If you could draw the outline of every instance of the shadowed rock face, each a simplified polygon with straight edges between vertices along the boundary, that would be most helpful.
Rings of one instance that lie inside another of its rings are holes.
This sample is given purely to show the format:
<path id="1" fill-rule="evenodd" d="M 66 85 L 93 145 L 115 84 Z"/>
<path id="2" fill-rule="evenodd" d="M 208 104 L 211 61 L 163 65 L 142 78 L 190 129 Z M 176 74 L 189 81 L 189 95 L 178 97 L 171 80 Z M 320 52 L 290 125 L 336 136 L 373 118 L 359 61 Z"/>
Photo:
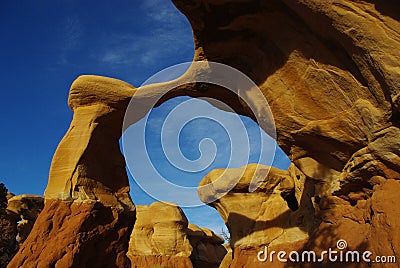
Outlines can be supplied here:
<path id="1" fill-rule="evenodd" d="M 400 28 L 398 6 L 395 1 L 305 0 L 273 0 L 269 1 L 247 0 L 174 0 L 175 5 L 188 17 L 193 29 L 195 45 L 195 61 L 206 60 L 224 63 L 240 70 L 254 80 L 269 103 L 275 119 L 278 143 L 294 163 L 293 172 L 273 171 L 258 191 L 249 194 L 243 187 L 217 201 L 216 205 L 233 233 L 233 263 L 245 267 L 254 267 L 254 256 L 261 245 L 273 243 L 275 249 L 290 246 L 284 241 L 294 241 L 288 249 L 307 249 L 324 250 L 335 245 L 337 239 L 347 239 L 350 249 L 367 249 L 378 255 L 395 255 L 400 259 L 399 222 L 400 158 L 399 124 L 400 120 L 400 73 L 398 65 L 400 61 Z M 134 221 L 134 207 L 130 199 L 124 160 L 117 145 L 121 134 L 123 116 L 131 96 L 142 91 L 139 102 L 154 98 L 162 91 L 159 85 L 149 85 L 137 90 L 125 83 L 114 79 L 83 75 L 72 84 L 69 100 L 74 116 L 71 126 L 55 153 L 45 194 L 46 204 L 30 235 L 9 266 L 78 266 L 90 264 L 112 267 L 130 267 L 129 261 L 126 257 L 129 237 Z M 162 97 L 157 104 L 177 96 L 210 97 L 222 100 L 239 113 L 255 118 L 245 103 L 233 93 L 216 86 L 206 86 L 193 83 L 175 88 Z M 278 235 L 273 228 L 295 231 L 292 237 L 288 231 L 276 241 L 262 240 L 261 234 Z M 211 71 L 192 69 L 177 81 L 193 76 Z M 145 256 L 132 265 L 144 266 L 154 256 Z M 239 206 L 231 196 L 247 196 Z M 293 194 L 298 203 L 298 211 L 290 212 L 287 207 L 295 208 Z M 292 182 L 282 188 L 275 175 L 287 182 Z M 158 256 L 161 262 L 170 262 L 170 257 Z M 249 209 L 251 204 L 260 206 L 260 211 Z M 228 218 L 241 219 L 239 226 Z M 251 89 L 241 88 L 241 93 L 245 95 Z M 132 124 L 146 113 L 137 115 Z M 175 81 L 161 86 L 172 85 Z M 259 222 L 253 225 L 254 218 Z"/>
<path id="2" fill-rule="evenodd" d="M 6 266 L 27 238 L 31 231 L 34 224 L 44 205 L 44 198 L 41 196 L 29 194 L 25 194 L 16 196 L 12 193 L 8 192 L 3 184 L 0 184 L 0 228 L 1 232 L 0 239 L 0 267 L 6 267 Z"/>
<path id="3" fill-rule="evenodd" d="M 268 101 L 274 116 L 277 131 L 278 143 L 300 169 L 308 176 L 317 180 L 338 180 L 338 175 L 354 153 L 363 148 L 380 136 L 381 131 L 398 124 L 400 77 L 398 68 L 400 35 L 400 25 L 398 21 L 374 8 L 372 3 L 360 1 L 275 0 L 269 1 L 242 0 L 220 1 L 188 1 L 174 0 L 174 2 L 188 18 L 193 28 L 195 41 L 195 60 L 207 60 L 221 62 L 241 70 L 257 83 Z"/>
<path id="4" fill-rule="evenodd" d="M 94 201 L 80 202 L 69 202 L 57 200 L 47 200 L 44 208 L 37 220 L 31 233 L 8 266 L 9 267 L 129 267 L 129 263 L 126 259 L 127 244 L 131 230 L 130 223 L 133 218 L 128 218 L 126 214 L 112 207 L 106 207 L 102 203 Z"/>
<path id="5" fill-rule="evenodd" d="M 36 220 L 38 216 L 41 212 L 44 206 L 44 199 L 42 196 L 27 194 L 17 196 L 13 196 L 8 199 L 7 212 L 10 216 L 10 218 L 13 218 L 18 232 L 18 238 L 17 236 L 19 247 L 24 242 L 30 233 Z"/>
<path id="6" fill-rule="evenodd" d="M 175 5 L 188 17 L 193 29 L 195 42 L 195 60 L 205 60 L 221 62 L 237 68 L 252 78 L 260 88 L 268 101 L 275 119 L 278 143 L 306 179 L 302 183 L 307 186 L 304 192 L 296 190 L 296 194 L 307 195 L 312 202 L 315 212 L 305 217 L 321 223 L 308 232 L 308 239 L 299 244 L 294 243 L 290 249 L 308 249 L 323 250 L 335 246 L 338 239 L 346 239 L 350 249 L 367 249 L 378 255 L 400 255 L 398 211 L 400 179 L 400 139 L 399 124 L 400 70 L 398 66 L 400 59 L 400 39 L 399 6 L 392 1 L 360 1 L 338 0 L 333 1 L 307 0 L 278 0 L 266 1 L 244 0 L 228 0 L 222 1 L 196 0 L 190 1 L 174 0 Z M 247 235 L 245 226 L 237 226 L 225 218 L 236 212 L 236 218 L 242 218 L 248 214 L 251 201 L 265 207 L 266 201 L 254 201 L 259 193 L 248 193 L 242 191 L 238 196 L 244 196 L 241 209 L 230 207 L 228 200 L 234 191 L 214 204 L 229 224 L 230 229 L 235 229 L 234 236 L 242 230 L 246 235 L 238 241 L 263 238 L 255 233 Z M 234 251 L 234 263 L 251 268 L 258 249 L 253 247 Z M 244 110 L 234 106 L 234 110 L 249 116 L 253 116 Z M 293 214 L 288 217 L 291 223 L 296 218 Z M 270 207 L 280 207 L 281 199 L 275 204 Z"/>
<path id="7" fill-rule="evenodd" d="M 227 253 L 224 243 L 224 239 L 210 230 L 206 228 L 201 228 L 194 224 L 189 223 L 187 233 L 190 243 L 192 246 L 193 250 L 190 257 L 194 268 L 209 267 L 218 267 L 224 258 Z"/>
<path id="8" fill-rule="evenodd" d="M 173 267 L 177 268 L 198 267 L 218 267 L 220 263 L 225 255 L 226 251 L 223 245 L 224 240 L 209 230 L 192 224 L 188 224 L 188 220 L 182 210 L 174 204 L 168 204 L 156 202 L 148 206 L 137 206 L 137 213 L 136 220 L 129 244 L 129 250 L 127 254 L 131 261 L 133 267 Z"/>
<path id="9" fill-rule="evenodd" d="M 7 210 L 8 212 L 16 214 L 22 218 L 22 219 L 27 220 L 35 221 L 38 216 L 42 210 L 44 205 L 44 198 L 41 196 L 30 194 L 22 194 L 24 195 L 13 196 L 8 199 Z"/>
<path id="10" fill-rule="evenodd" d="M 230 233 L 230 245 L 233 250 L 233 260 L 224 260 L 224 267 L 241 267 L 245 265 L 249 267 L 258 267 L 256 258 L 258 251 L 266 245 L 272 250 L 279 249 L 289 249 L 295 245 L 304 245 L 309 238 L 309 234 L 318 226 L 318 221 L 314 215 L 314 209 L 310 194 L 312 190 L 306 183 L 306 177 L 292 165 L 288 171 L 256 164 L 251 164 L 241 168 L 212 170 L 201 182 L 200 186 L 208 185 L 208 187 L 199 188 L 199 196 L 202 201 L 217 209 L 226 223 Z M 255 178 L 259 187 L 253 192 L 249 192 L 249 187 Z M 230 185 L 238 180 L 233 188 L 229 190 Z M 251 254 L 246 255 L 250 250 Z M 215 200 L 210 203 L 209 200 Z M 226 195 L 221 196 L 224 192 Z"/>
<path id="11" fill-rule="evenodd" d="M 301 200 L 304 186 L 304 175 L 300 180 L 296 177 L 293 165 L 290 172 L 271 167 L 253 164 L 241 168 L 212 170 L 201 182 L 199 186 L 208 185 L 212 187 L 199 189 L 199 196 L 202 201 L 217 209 L 226 223 L 231 234 L 230 241 L 232 248 L 243 248 L 252 247 L 264 244 L 272 244 L 291 243 L 308 239 L 308 233 L 313 227 L 314 221 L 313 217 L 307 219 L 306 216 L 313 216 L 313 207 L 310 200 Z M 249 187 L 253 177 L 257 179 L 259 186 L 255 192 L 249 192 Z M 239 181 L 228 193 L 225 187 L 230 185 L 232 181 Z M 209 204 L 208 200 L 215 200 L 217 195 L 227 192 L 227 194 Z"/>
<path id="12" fill-rule="evenodd" d="M 17 247 L 16 243 L 17 227 L 17 217 L 14 215 L 7 212 L 6 210 L 9 198 L 11 198 L 14 194 L 9 193 L 7 189 L 3 183 L 0 183 L 0 231 L 1 229 L 0 236 L 0 267 L 6 267 L 9 262 L 12 258 L 16 252 Z"/>

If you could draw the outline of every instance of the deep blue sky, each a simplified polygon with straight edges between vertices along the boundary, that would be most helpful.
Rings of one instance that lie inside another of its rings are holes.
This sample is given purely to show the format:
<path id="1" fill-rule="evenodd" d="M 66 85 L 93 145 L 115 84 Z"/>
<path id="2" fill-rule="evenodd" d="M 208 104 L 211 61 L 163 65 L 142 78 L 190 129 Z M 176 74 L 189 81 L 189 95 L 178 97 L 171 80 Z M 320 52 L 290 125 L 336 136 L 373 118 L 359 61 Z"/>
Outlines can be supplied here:
<path id="1" fill-rule="evenodd" d="M 50 0 L 46 1 L 28 0 L 21 1 L 3 0 L 0 3 L 0 43 L 1 119 L 1 141 L 0 178 L 7 183 L 8 188 L 15 193 L 35 192 L 42 193 L 45 187 L 51 158 L 58 143 L 68 128 L 72 115 L 67 103 L 69 86 L 76 77 L 82 74 L 95 74 L 118 78 L 138 86 L 150 76 L 166 67 L 178 63 L 191 60 L 193 56 L 193 44 L 190 27 L 186 20 L 168 0 L 148 1 L 108 1 Z"/>
<path id="2" fill-rule="evenodd" d="M 43 194 L 46 185 L 51 159 L 56 147 L 68 128 L 73 114 L 67 105 L 69 86 L 76 77 L 82 74 L 96 74 L 117 78 L 128 82 L 135 86 L 139 86 L 152 75 L 165 68 L 178 63 L 191 61 L 193 56 L 193 43 L 190 26 L 185 17 L 177 11 L 169 0 L 128 0 L 104 1 L 52 0 L 43 1 L 31 0 L 18 1 L 12 0 L 1 0 L 0 5 L 0 79 L 1 83 L 0 114 L 0 142 L 1 149 L 0 160 L 0 181 L 5 183 L 9 190 L 16 194 L 28 193 Z M 159 124 L 153 123 L 163 121 L 163 116 L 174 107 L 189 98 L 180 98 L 171 101 L 154 110 L 150 118 L 150 133 L 147 141 L 151 148 L 150 153 L 162 174 L 172 180 L 185 177 L 185 181 L 177 179 L 177 183 L 196 185 L 204 174 L 214 168 L 223 166 L 225 153 L 221 151 L 217 162 L 202 172 L 183 176 L 180 172 L 170 167 L 159 149 Z M 199 158 L 198 143 L 201 139 L 211 136 L 221 148 L 225 148 L 224 132 L 214 123 L 200 120 L 187 126 L 182 133 L 181 145 L 184 155 L 191 159 Z M 217 213 L 209 207 L 185 210 L 190 221 L 203 226 L 214 228 L 218 233 L 223 224 Z M 146 204 L 153 201 L 132 182 L 132 196 L 136 204 Z M 258 128 L 251 120 L 244 118 L 245 125 L 253 133 L 257 133 Z M 285 168 L 288 162 L 281 155 L 275 165 Z M 216 113 L 220 112 L 205 103 L 199 102 L 199 109 L 210 109 Z M 253 156 L 257 154 L 258 145 L 253 141 Z"/>

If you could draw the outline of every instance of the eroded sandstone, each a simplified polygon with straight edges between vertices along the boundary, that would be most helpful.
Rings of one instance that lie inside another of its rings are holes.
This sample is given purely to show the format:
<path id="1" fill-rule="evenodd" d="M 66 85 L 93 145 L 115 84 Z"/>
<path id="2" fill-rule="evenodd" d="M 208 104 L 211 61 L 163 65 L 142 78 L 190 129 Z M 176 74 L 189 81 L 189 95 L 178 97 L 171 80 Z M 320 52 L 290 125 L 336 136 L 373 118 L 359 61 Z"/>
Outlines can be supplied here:
<path id="1" fill-rule="evenodd" d="M 309 190 L 303 192 L 312 198 L 315 212 L 306 216 L 322 223 L 314 231 L 310 231 L 307 245 L 293 245 L 293 248 L 316 249 L 322 250 L 336 245 L 337 239 L 348 239 L 349 249 L 368 249 L 383 255 L 394 255 L 400 259 L 398 238 L 400 234 L 396 220 L 397 209 L 391 207 L 400 202 L 397 192 L 399 177 L 399 106 L 400 72 L 398 66 L 400 58 L 400 28 L 398 6 L 395 2 L 334 0 L 330 1 L 308 0 L 284 0 L 262 1 L 247 0 L 215 1 L 191 1 L 173 0 L 178 8 L 187 16 L 193 28 L 195 43 L 195 60 L 217 61 L 235 67 L 251 77 L 260 88 L 269 104 L 275 119 L 278 143 L 305 177 L 304 184 Z M 245 261 L 256 253 L 246 249 L 233 253 L 238 265 L 253 266 Z M 236 111 L 254 118 L 252 114 L 235 107 Z M 247 214 L 245 203 L 240 215 Z M 226 216 L 230 211 L 223 211 L 221 215 Z M 215 98 L 224 99 L 215 94 Z M 388 226 L 397 226 L 395 230 Z"/>
<path id="2" fill-rule="evenodd" d="M 194 268 L 207 267 L 219 267 L 227 252 L 225 245 L 223 245 L 224 239 L 209 229 L 205 228 L 201 228 L 194 224 L 189 223 L 188 228 L 186 232 L 193 249 L 190 258 Z"/>
<path id="3" fill-rule="evenodd" d="M 266 246 L 273 248 L 288 248 L 303 244 L 308 240 L 310 232 L 315 229 L 318 223 L 314 216 L 314 209 L 311 198 L 309 186 L 305 184 L 306 178 L 292 165 L 288 171 L 256 164 L 251 164 L 241 168 L 212 170 L 201 182 L 199 189 L 199 196 L 202 201 L 217 209 L 226 223 L 230 233 L 230 245 L 233 251 L 233 259 L 230 264 L 232 268 L 244 265 L 251 267 L 257 264 L 256 256 L 259 250 Z M 255 180 L 259 186 L 254 192 L 249 192 L 249 186 Z M 232 181 L 238 181 L 232 189 L 228 190 Z M 246 255 L 246 251 L 254 253 L 256 255 Z M 216 199 L 215 197 L 222 194 L 226 194 Z M 210 203 L 209 200 L 215 200 Z"/>
<path id="4" fill-rule="evenodd" d="M 16 255 L 7 267 L 129 267 L 125 254 L 131 228 L 129 223 L 133 220 L 128 218 L 125 214 L 111 207 L 106 207 L 102 203 L 94 201 L 80 202 L 69 202 L 58 200 L 47 200 L 44 209 L 37 219 L 33 229 L 27 239 L 23 244 Z"/>
<path id="5" fill-rule="evenodd" d="M 276 126 L 278 143 L 304 174 L 316 180 L 326 180 L 337 183 L 341 171 L 351 156 L 374 140 L 382 130 L 398 122 L 399 109 L 398 102 L 400 79 L 397 63 L 400 59 L 400 53 L 397 48 L 400 42 L 400 23 L 374 6 L 375 1 L 320 1 L 316 0 L 298 1 L 287 0 L 261 1 L 248 0 L 244 1 L 186 1 L 174 0 L 174 2 L 188 18 L 193 28 L 195 41 L 195 60 L 205 60 L 221 62 L 237 68 L 252 78 L 260 88 L 267 100 L 273 113 Z M 321 189 L 321 194 L 330 194 L 331 186 Z"/>
<path id="6" fill-rule="evenodd" d="M 111 206 L 118 206 L 124 204 L 128 207 L 132 205 L 129 195 L 129 183 L 125 168 L 125 161 L 119 149 L 119 139 L 121 135 L 123 118 L 127 106 L 135 90 L 131 85 L 116 79 L 96 76 L 80 76 L 71 86 L 68 103 L 74 113 L 70 128 L 60 143 L 55 153 L 50 170 L 48 185 L 45 192 L 45 199 L 74 200 L 98 200 L 104 204 Z"/>
<path id="7" fill-rule="evenodd" d="M 259 265 L 254 258 L 259 246 L 267 244 L 276 248 L 324 250 L 328 247 L 334 247 L 337 239 L 347 239 L 350 249 L 369 249 L 375 254 L 400 256 L 398 211 L 399 171 L 400 73 L 398 65 L 400 61 L 400 28 L 398 6 L 395 1 L 305 0 L 274 0 L 270 1 L 238 0 L 211 1 L 207 0 L 174 0 L 175 5 L 188 17 L 193 29 L 195 45 L 195 61 L 204 60 L 221 62 L 241 70 L 258 85 L 269 104 L 275 119 L 278 143 L 294 163 L 289 173 L 274 170 L 260 181 L 260 188 L 253 193 L 247 192 L 248 180 L 252 175 L 244 176 L 245 182 L 225 197 L 217 196 L 216 206 L 232 231 L 233 264 L 245 267 Z M 45 194 L 46 204 L 30 235 L 10 265 L 14 267 L 26 265 L 84 265 L 90 262 L 101 265 L 125 267 L 130 265 L 124 254 L 133 223 L 132 218 L 134 207 L 129 197 L 129 187 L 123 158 L 119 151 L 118 140 L 121 134 L 123 114 L 135 89 L 126 83 L 113 79 L 90 76 L 83 76 L 73 83 L 70 94 L 69 103 L 75 114 L 70 128 L 55 153 Z M 157 105 L 173 97 L 182 95 L 213 97 L 226 103 L 239 113 L 256 118 L 243 100 L 231 92 L 217 87 L 193 83 L 175 88 L 159 100 Z M 144 93 L 138 102 L 158 96 L 159 85 L 147 85 L 140 90 Z M 191 69 L 182 78 L 210 73 L 206 68 L 202 70 Z M 90 258 L 94 241 L 102 253 L 99 259 Z M 155 256 L 144 256 L 133 265 L 146 265 Z M 155 257 L 159 263 L 170 263 L 171 257 L 165 255 Z M 176 259 L 176 265 L 188 262 L 186 246 L 181 260 Z M 246 95 L 251 89 L 241 87 L 237 92 Z M 237 225 L 230 218 L 241 218 Z M 140 114 L 131 123 L 137 121 L 144 115 Z M 211 190 L 205 196 L 216 196 Z M 242 195 L 240 204 L 234 199 Z"/>
<path id="8" fill-rule="evenodd" d="M 175 204 L 168 204 L 160 202 L 156 202 L 148 206 L 136 206 L 137 212 L 136 221 L 131 236 L 129 246 L 129 250 L 127 254 L 131 261 L 133 267 L 151 267 L 155 266 L 164 267 L 184 268 L 191 267 L 218 267 L 225 255 L 226 251 L 223 245 L 224 240 L 209 230 L 189 223 L 183 211 Z"/>
<path id="9" fill-rule="evenodd" d="M 36 220 L 38 216 L 41 212 L 44 206 L 44 198 L 41 196 L 29 194 L 22 194 L 24 195 L 13 196 L 8 199 L 7 212 L 14 221 L 17 227 L 18 237 L 17 236 L 19 246 L 24 242 L 30 233 Z M 21 221 L 18 223 L 16 222 Z"/>
<path id="10" fill-rule="evenodd" d="M 129 260 L 126 256 L 129 238 L 135 219 L 135 208 L 129 195 L 129 186 L 128 179 L 125 169 L 125 161 L 119 149 L 119 139 L 121 135 L 124 112 L 134 91 L 133 87 L 126 83 L 115 79 L 93 76 L 81 76 L 72 84 L 68 102 L 74 113 L 70 128 L 60 143 L 56 151 L 51 165 L 48 184 L 45 193 L 46 202 L 43 211 L 39 216 L 29 236 L 9 265 L 9 267 L 84 267 L 88 266 L 103 267 L 130 267 Z M 27 227 L 24 222 L 20 230 Z"/>

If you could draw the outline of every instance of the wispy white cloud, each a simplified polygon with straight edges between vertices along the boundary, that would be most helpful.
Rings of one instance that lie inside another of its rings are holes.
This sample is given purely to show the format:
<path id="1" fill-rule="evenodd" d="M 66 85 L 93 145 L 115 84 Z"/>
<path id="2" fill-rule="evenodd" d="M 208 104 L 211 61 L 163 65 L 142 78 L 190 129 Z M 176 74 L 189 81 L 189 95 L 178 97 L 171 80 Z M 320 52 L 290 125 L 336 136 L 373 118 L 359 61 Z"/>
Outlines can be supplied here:
<path id="1" fill-rule="evenodd" d="M 168 24 L 166 24 L 167 21 L 170 25 L 177 21 L 181 20 L 181 14 L 178 13 L 176 9 L 171 3 L 171 1 L 161 0 L 147 0 L 142 2 L 142 9 L 146 12 L 147 16 L 151 18 L 152 20 L 160 22 L 164 25 L 168 27 Z"/>
<path id="2" fill-rule="evenodd" d="M 152 66 L 172 59 L 177 55 L 184 53 L 193 53 L 193 45 L 191 31 L 185 17 L 177 11 L 171 2 L 163 0 L 145 0 L 140 7 L 141 11 L 146 14 L 146 20 L 141 23 L 141 34 L 136 33 L 131 35 L 116 33 L 108 38 L 104 45 L 103 52 L 100 58 L 101 61 L 115 67 L 125 65 L 136 64 L 145 66 Z"/>
<path id="3" fill-rule="evenodd" d="M 65 26 L 65 49 L 70 49 L 76 46 L 79 42 L 79 40 L 82 35 L 83 31 L 82 26 L 78 18 L 76 17 L 68 17 Z"/>
<path id="4" fill-rule="evenodd" d="M 78 17 L 74 16 L 76 17 L 68 17 L 61 28 L 61 31 L 60 31 L 63 35 L 62 39 L 63 45 L 61 48 L 61 52 L 60 57 L 61 63 L 67 63 L 68 61 L 68 53 L 75 48 L 80 44 L 80 41 L 84 32 L 84 29 Z"/>
<path id="5" fill-rule="evenodd" d="M 187 50 L 193 53 L 191 32 L 185 17 L 177 11 L 168 0 L 147 0 L 142 2 L 140 9 L 147 14 L 147 19 L 142 23 L 143 28 L 140 34 L 133 35 L 116 33 L 108 37 L 103 47 L 103 52 L 99 58 L 102 62 L 118 68 L 132 65 L 141 65 L 145 68 L 155 65 L 168 62 Z M 153 164 L 161 171 L 173 178 L 173 182 L 181 185 L 189 180 L 195 181 L 194 185 L 200 181 L 204 173 L 192 174 L 174 170 L 168 163 L 163 155 L 159 155 L 161 150 L 159 132 L 165 120 L 165 115 L 178 101 L 172 100 L 153 110 L 155 114 L 148 122 L 147 148 L 152 156 Z M 197 191 L 187 191 L 182 188 L 177 188 L 173 191 L 168 192 L 164 184 L 158 182 L 152 167 L 149 167 L 148 162 L 142 155 L 133 153 L 127 160 L 135 162 L 132 166 L 135 174 L 142 183 L 146 184 L 146 188 L 158 196 L 162 196 L 164 201 L 175 202 L 179 204 L 200 203 Z M 227 155 L 229 158 L 231 148 L 227 145 L 228 137 L 217 128 L 210 128 L 210 124 L 203 121 L 192 125 L 184 137 L 181 151 L 185 152 L 192 157 L 197 153 L 199 142 L 203 137 L 211 137 L 215 144 L 220 145 L 218 152 L 222 157 L 209 168 L 223 167 Z M 209 228 L 217 233 L 226 228 L 219 214 L 210 207 L 203 206 L 195 208 L 183 208 L 190 221 L 200 226 Z M 191 105 L 191 111 L 211 115 L 230 127 L 229 134 L 237 138 L 241 131 L 238 126 L 233 127 L 229 120 L 238 120 L 237 115 L 225 113 L 206 103 L 198 105 Z M 165 150 L 175 150 L 176 129 L 182 127 L 177 123 L 188 114 L 184 112 L 175 114 L 170 126 L 164 129 L 166 135 L 170 135 L 163 145 Z M 235 141 L 235 149 L 233 153 L 231 167 L 237 167 L 243 165 L 243 158 L 247 153 L 248 147 L 242 142 Z M 137 130 L 133 129 L 132 142 L 131 147 L 133 151 L 138 150 L 137 137 Z M 259 150 L 259 139 L 252 139 L 250 143 L 250 148 L 255 151 Z M 133 188 L 133 195 L 137 203 L 141 203 L 140 198 L 144 193 Z M 268 137 L 263 136 L 267 145 L 264 149 L 268 154 L 273 146 L 267 146 L 273 142 Z M 255 131 L 258 127 L 254 124 L 246 124 L 248 131 L 256 135 Z M 251 159 L 256 159 L 254 151 Z M 206 163 L 198 162 L 199 167 Z"/>

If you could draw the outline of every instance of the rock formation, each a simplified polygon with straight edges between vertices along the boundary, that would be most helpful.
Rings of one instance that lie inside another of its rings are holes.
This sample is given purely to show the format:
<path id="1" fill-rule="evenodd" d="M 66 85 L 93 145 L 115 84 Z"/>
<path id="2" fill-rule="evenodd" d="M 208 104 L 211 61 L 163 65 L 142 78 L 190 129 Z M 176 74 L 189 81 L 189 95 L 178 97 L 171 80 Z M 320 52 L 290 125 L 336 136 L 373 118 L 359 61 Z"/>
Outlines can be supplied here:
<path id="1" fill-rule="evenodd" d="M 128 104 L 135 91 L 131 85 L 115 79 L 95 76 L 80 76 L 71 86 L 68 103 L 74 113 L 70 128 L 60 143 L 55 154 L 50 168 L 49 181 L 45 193 L 45 199 L 72 201 L 97 200 L 108 206 L 122 206 L 131 207 L 132 203 L 129 196 L 129 183 L 125 168 L 125 162 L 119 148 L 119 139 L 121 135 L 123 115 Z"/>
<path id="2" fill-rule="evenodd" d="M 12 258 L 15 254 L 17 245 L 16 244 L 17 226 L 16 222 L 16 218 L 9 214 L 6 210 L 8 202 L 8 198 L 12 196 L 7 190 L 7 189 L 3 183 L 0 183 L 0 231 L 1 229 L 0 236 L 0 267 L 6 267 L 8 263 Z"/>
<path id="3" fill-rule="evenodd" d="M 217 61 L 237 68 L 252 78 L 260 88 L 269 103 L 275 119 L 278 143 L 306 179 L 303 187 L 308 190 L 300 194 L 311 197 L 315 213 L 306 216 L 322 223 L 308 234 L 310 238 L 303 249 L 319 250 L 334 247 L 337 240 L 344 239 L 348 242 L 348 249 L 370 250 L 376 254 L 400 257 L 398 210 L 396 205 L 400 200 L 398 196 L 400 163 L 399 137 L 400 107 L 400 72 L 398 66 L 400 59 L 400 37 L 399 6 L 393 1 L 360 1 L 338 0 L 327 1 L 315 0 L 284 0 L 262 1 L 249 0 L 211 1 L 192 1 L 174 0 L 175 5 L 188 17 L 193 29 L 195 42 L 195 60 Z M 234 259 L 246 261 L 246 255 L 255 255 L 248 252 L 234 253 Z M 241 108 L 233 107 L 237 112 L 252 116 Z M 244 205 L 241 215 L 245 214 L 249 206 Z M 293 245 L 292 250 L 299 249 L 302 245 Z M 222 217 L 230 213 L 224 210 Z M 223 99 L 215 93 L 216 98 Z"/>
<path id="4" fill-rule="evenodd" d="M 58 147 L 51 165 L 48 185 L 45 194 L 46 201 L 43 211 L 39 216 L 29 236 L 9 265 L 9 267 L 83 267 L 87 266 L 96 267 L 129 267 L 129 260 L 126 256 L 129 238 L 134 222 L 134 214 L 135 208 L 129 196 L 129 186 L 124 159 L 119 149 L 119 138 L 121 134 L 122 124 L 125 109 L 134 91 L 134 87 L 115 79 L 90 76 L 81 76 L 72 84 L 68 101 L 74 115 L 70 128 Z"/>
<path id="5" fill-rule="evenodd" d="M 218 267 L 224 258 L 227 253 L 224 243 L 224 239 L 210 230 L 206 228 L 201 228 L 194 224 L 188 224 L 187 234 L 193 249 L 190 258 L 192 262 L 194 268 L 209 267 Z"/>
<path id="6" fill-rule="evenodd" d="M 29 194 L 22 194 L 24 195 L 14 196 L 8 199 L 7 212 L 14 220 L 18 233 L 17 237 L 19 246 L 24 242 L 30 233 L 37 218 L 44 206 L 44 198 L 41 196 Z M 16 222 L 21 221 L 18 223 Z"/>
<path id="7" fill-rule="evenodd" d="M 137 206 L 136 211 L 137 214 L 129 245 L 128 257 L 131 259 L 132 267 L 150 267 L 158 264 L 163 267 L 192 267 L 189 257 L 193 251 L 186 233 L 188 222 L 182 210 L 176 206 L 157 202 L 147 206 Z"/>
<path id="8" fill-rule="evenodd" d="M 267 244 L 276 249 L 312 249 L 319 251 L 335 246 L 337 240 L 346 239 L 349 249 L 370 250 L 376 255 L 393 255 L 400 259 L 399 206 L 400 174 L 400 69 L 400 26 L 399 5 L 393 0 L 382 1 L 370 0 L 274 0 L 268 1 L 246 0 L 172 0 L 188 18 L 193 28 L 195 47 L 195 61 L 203 60 L 220 62 L 241 70 L 259 86 L 274 115 L 278 143 L 294 163 L 289 172 L 272 169 L 270 176 L 264 171 L 253 171 L 264 179 L 259 181 L 260 188 L 253 193 L 246 191 L 252 171 L 245 171 L 240 183 L 226 196 L 214 202 L 232 233 L 232 264 L 245 267 L 254 267 L 254 251 Z M 121 134 L 122 119 L 131 95 L 139 93 L 138 104 L 161 96 L 160 85 L 149 85 L 137 90 L 125 83 L 114 79 L 83 75 L 72 84 L 69 100 L 74 116 L 71 126 L 54 155 L 45 196 L 46 204 L 31 233 L 9 267 L 30 266 L 51 267 L 92 266 L 127 267 L 131 265 L 125 255 L 128 249 L 128 240 L 134 221 L 134 207 L 130 199 L 124 160 L 119 150 L 118 140 Z M 254 115 L 237 95 L 220 87 L 192 83 L 173 89 L 160 99 L 157 104 L 179 95 L 211 97 L 225 102 L 237 112 L 255 119 Z M 141 257 L 132 266 L 155 262 L 153 252 L 159 249 L 174 255 L 182 254 L 186 264 L 192 246 L 184 234 L 175 230 L 172 234 L 179 242 L 174 250 L 168 245 L 151 245 L 143 252 L 134 237 L 133 242 Z M 192 68 L 177 81 L 162 84 L 161 87 L 177 83 L 190 76 L 211 74 L 212 70 L 197 70 Z M 170 264 L 171 257 L 159 256 L 157 262 L 179 266 L 181 262 Z M 203 195 L 204 201 L 216 194 L 211 189 Z M 221 171 L 215 171 L 205 179 L 211 182 Z M 174 227 L 184 228 L 185 223 L 173 219 Z M 248 95 L 250 88 L 240 88 L 241 95 Z M 133 119 L 132 124 L 145 115 L 145 110 Z M 154 223 L 139 222 L 138 226 L 150 226 Z M 192 255 L 191 260 L 203 260 Z M 230 176 L 237 176 L 236 171 L 232 171 Z M 224 265 L 229 262 L 229 255 L 224 261 Z M 236 197 L 243 201 L 238 205 Z"/>
<path id="9" fill-rule="evenodd" d="M 331 1 L 309 0 L 300 1 L 288 0 L 258 1 L 253 0 L 209 1 L 190 1 L 174 0 L 175 5 L 188 17 L 193 29 L 195 41 L 195 60 L 205 60 L 221 62 L 241 70 L 257 83 L 268 101 L 274 116 L 277 132 L 278 143 L 298 167 L 310 178 L 338 183 L 340 173 L 354 153 L 367 146 L 377 138 L 382 136 L 381 131 L 398 124 L 399 106 L 399 72 L 397 68 L 400 57 L 399 44 L 399 22 L 379 8 L 380 4 L 373 5 L 375 1 L 353 1 L 343 0 Z"/>
<path id="10" fill-rule="evenodd" d="M 217 267 L 222 260 L 226 252 L 225 248 L 221 244 L 225 241 L 208 229 L 200 228 L 192 224 L 188 224 L 188 221 L 182 210 L 176 204 L 168 204 L 156 202 L 148 206 L 136 206 L 137 215 L 133 231 L 131 235 L 129 246 L 129 250 L 127 254 L 131 261 L 133 267 L 151 267 L 155 266 L 176 268 L 199 267 Z"/>
<path id="11" fill-rule="evenodd" d="M 309 238 L 309 234 L 317 225 L 314 215 L 314 210 L 310 194 L 310 190 L 305 183 L 306 177 L 292 165 L 288 171 L 256 164 L 251 164 L 241 168 L 212 170 L 201 182 L 200 186 L 209 185 L 199 189 L 199 196 L 202 201 L 217 209 L 226 223 L 231 236 L 230 246 L 233 250 L 234 259 L 225 267 L 254 267 L 258 267 L 256 256 L 261 247 L 268 245 L 272 251 L 278 246 L 281 250 L 285 248 L 290 250 L 294 245 L 304 245 Z M 249 186 L 255 177 L 258 185 L 257 191 L 249 192 Z M 232 189 L 228 188 L 232 181 L 238 181 Z M 215 200 L 222 192 L 227 194 L 210 203 L 210 200 Z"/>

